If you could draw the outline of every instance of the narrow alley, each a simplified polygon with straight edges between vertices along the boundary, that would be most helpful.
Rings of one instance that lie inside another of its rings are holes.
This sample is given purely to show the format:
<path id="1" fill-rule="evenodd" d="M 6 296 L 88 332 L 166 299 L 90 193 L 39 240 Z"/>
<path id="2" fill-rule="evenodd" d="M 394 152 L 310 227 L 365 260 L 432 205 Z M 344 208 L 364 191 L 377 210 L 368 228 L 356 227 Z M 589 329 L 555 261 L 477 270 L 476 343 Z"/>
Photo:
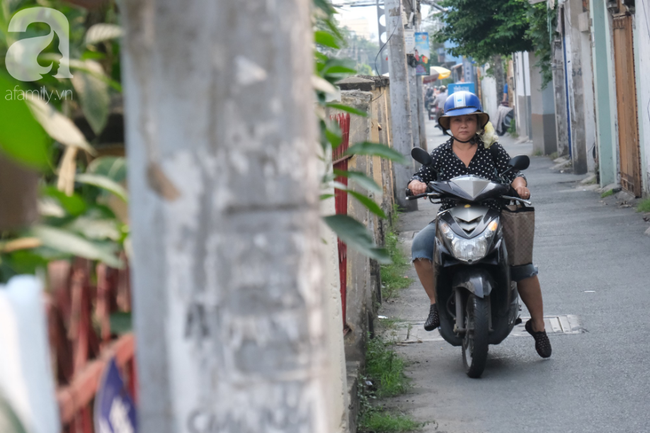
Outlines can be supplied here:
<path id="1" fill-rule="evenodd" d="M 414 381 L 411 393 L 394 399 L 388 403 L 411 414 L 419 421 L 430 421 L 424 432 L 472 433 L 545 432 L 638 432 L 650 430 L 650 421 L 644 415 L 650 395 L 647 364 L 650 348 L 646 343 L 650 305 L 647 293 L 650 270 L 647 254 L 650 238 L 642 235 L 648 226 L 633 208 L 620 208 L 613 196 L 605 199 L 579 182 L 586 177 L 550 171 L 554 163 L 547 157 L 531 157 L 531 166 L 526 172 L 537 214 L 534 256 L 543 290 L 547 331 L 553 345 L 553 356 L 547 360 L 540 359 L 534 349 L 534 342 L 520 324 L 501 345 L 490 347 L 487 367 L 481 379 L 469 379 L 464 372 L 460 349 L 443 341 L 436 330 L 430 333 L 421 329 L 428 311 L 427 299 L 413 268 L 408 272 L 413 282 L 394 302 L 383 304 L 381 315 L 403 320 L 397 327 L 398 350 L 408 362 L 407 375 Z M 436 206 L 420 200 L 419 211 L 400 216 L 401 238 L 408 252 L 414 234 L 435 217 Z M 500 141 L 512 156 L 531 152 L 530 143 L 516 144 L 514 139 L 504 135 Z M 440 132 L 429 126 L 428 142 L 436 146 L 445 141 Z M 529 315 L 522 304 L 522 319 Z"/>

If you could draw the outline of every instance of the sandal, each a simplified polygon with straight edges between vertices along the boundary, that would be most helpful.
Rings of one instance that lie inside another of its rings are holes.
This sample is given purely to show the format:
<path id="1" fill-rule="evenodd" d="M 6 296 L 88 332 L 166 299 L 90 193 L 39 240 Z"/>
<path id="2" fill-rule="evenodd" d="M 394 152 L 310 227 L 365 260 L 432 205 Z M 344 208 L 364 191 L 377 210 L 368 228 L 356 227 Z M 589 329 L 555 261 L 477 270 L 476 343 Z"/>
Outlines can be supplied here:
<path id="1" fill-rule="evenodd" d="M 552 348 L 548 337 L 545 331 L 541 331 L 537 332 L 533 331 L 532 326 L 532 319 L 526 322 L 525 327 L 526 331 L 535 339 L 535 346 L 536 350 L 540 357 L 545 358 L 549 358 L 552 353 Z"/>
<path id="2" fill-rule="evenodd" d="M 440 326 L 440 321 L 436 304 L 432 304 L 430 307 L 430 311 L 427 319 L 424 325 L 424 329 L 427 331 L 431 331 Z"/>

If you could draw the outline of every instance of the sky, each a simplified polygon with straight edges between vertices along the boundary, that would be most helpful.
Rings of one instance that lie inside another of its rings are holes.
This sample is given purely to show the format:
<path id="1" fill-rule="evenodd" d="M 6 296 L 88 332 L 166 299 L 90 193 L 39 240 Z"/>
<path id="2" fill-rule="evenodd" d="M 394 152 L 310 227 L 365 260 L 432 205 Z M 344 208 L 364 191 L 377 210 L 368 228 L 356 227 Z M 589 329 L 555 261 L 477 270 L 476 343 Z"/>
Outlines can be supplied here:
<path id="1" fill-rule="evenodd" d="M 337 17 L 341 22 L 341 19 L 349 19 L 366 18 L 368 22 L 371 35 L 373 42 L 377 42 L 377 35 L 378 31 L 377 26 L 377 14 L 376 5 L 371 6 L 361 7 L 352 7 L 348 6 L 336 8 L 339 12 L 339 16 Z M 430 7 L 422 4 L 422 15 L 427 17 Z M 346 3 L 350 3 L 352 0 L 333 0 L 332 2 L 334 5 Z M 367 0 L 368 4 L 373 0 Z"/>

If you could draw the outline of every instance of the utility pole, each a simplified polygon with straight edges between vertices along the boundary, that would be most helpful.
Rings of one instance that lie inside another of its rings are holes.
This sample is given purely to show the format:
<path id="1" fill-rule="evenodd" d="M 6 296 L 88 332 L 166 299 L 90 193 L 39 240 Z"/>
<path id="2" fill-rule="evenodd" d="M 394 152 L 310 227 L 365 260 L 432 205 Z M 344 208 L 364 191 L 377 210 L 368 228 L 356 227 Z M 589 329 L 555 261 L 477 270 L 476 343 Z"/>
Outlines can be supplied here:
<path id="1" fill-rule="evenodd" d="M 406 156 L 407 160 L 412 161 L 410 154 L 414 144 L 412 124 L 417 120 L 411 118 L 411 107 L 409 95 L 407 67 L 404 40 L 404 27 L 402 21 L 402 11 L 400 0 L 385 0 L 385 4 L 389 53 L 391 121 L 392 142 L 395 149 Z M 417 202 L 413 200 L 406 200 L 404 192 L 413 173 L 413 163 L 403 166 L 395 163 L 394 169 L 396 201 L 402 210 L 407 211 L 417 210 Z"/>
<path id="2" fill-rule="evenodd" d="M 409 89 L 411 101 L 411 118 L 417 120 L 415 125 L 412 125 L 414 130 L 414 146 L 418 146 L 426 150 L 427 146 L 426 132 L 424 112 L 424 104 L 422 76 L 417 76 L 415 67 L 409 65 L 408 69 L 409 73 Z M 421 21 L 420 0 L 405 0 L 405 9 L 407 17 L 411 18 L 411 12 L 414 18 L 409 22 L 409 26 L 413 28 L 415 32 L 421 31 Z M 430 53 L 425 53 L 429 57 Z"/>
<path id="3" fill-rule="evenodd" d="M 419 105 L 418 88 L 417 82 L 419 78 L 416 73 L 414 53 L 407 53 L 407 59 L 408 85 L 410 108 L 411 123 L 413 138 L 413 147 L 421 147 L 420 129 L 418 103 Z M 414 4 L 416 0 L 404 0 L 404 10 L 408 21 L 406 28 L 413 32 L 417 31 L 416 21 L 417 9 Z"/>
<path id="4" fill-rule="evenodd" d="M 173 0 L 126 0 L 123 5 L 125 32 L 123 49 L 131 222 L 134 253 L 132 257 L 135 331 L 138 343 L 139 429 L 141 433 L 199 433 L 332 432 L 327 415 L 330 391 L 326 362 L 327 334 L 319 207 L 319 163 L 311 79 L 313 64 L 310 2 L 302 0 L 238 0 L 196 0 L 190 3 Z"/>

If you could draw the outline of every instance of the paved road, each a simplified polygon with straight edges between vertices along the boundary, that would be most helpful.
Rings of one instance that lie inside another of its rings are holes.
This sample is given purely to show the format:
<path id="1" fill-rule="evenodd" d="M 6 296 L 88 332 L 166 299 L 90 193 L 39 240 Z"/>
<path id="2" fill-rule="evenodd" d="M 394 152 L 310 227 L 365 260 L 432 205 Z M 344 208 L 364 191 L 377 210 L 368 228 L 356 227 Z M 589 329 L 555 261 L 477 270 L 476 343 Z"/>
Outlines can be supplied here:
<path id="1" fill-rule="evenodd" d="M 580 176 L 550 172 L 552 163 L 547 157 L 534 157 L 527 173 L 537 213 L 537 231 L 534 252 L 545 299 L 545 314 L 549 316 L 574 315 L 580 320 L 584 333 L 550 335 L 554 350 L 552 358 L 543 361 L 535 352 L 532 339 L 519 329 L 499 346 L 491 346 L 486 370 L 481 380 L 469 379 L 464 374 L 460 349 L 441 341 L 427 341 L 397 347 L 409 362 L 408 375 L 413 379 L 414 387 L 411 393 L 388 402 L 424 421 L 434 421 L 425 428 L 425 432 L 470 433 L 573 432 L 650 432 L 650 343 L 650 237 L 643 234 L 648 225 L 633 209 L 618 207 L 612 197 L 605 203 L 596 192 L 579 187 Z M 384 304 L 381 314 L 413 322 L 423 322 L 428 311 L 427 299 L 419 283 L 413 283 L 397 300 Z M 414 233 L 434 217 L 436 207 L 420 200 L 420 210 L 401 217 L 400 226 L 406 249 Z M 530 144 L 516 144 L 508 138 L 501 140 L 512 155 L 530 152 Z M 437 129 L 430 128 L 429 145 L 445 141 Z M 437 334 L 420 331 L 415 335 L 431 339 Z M 412 269 L 409 276 L 416 278 Z"/>

